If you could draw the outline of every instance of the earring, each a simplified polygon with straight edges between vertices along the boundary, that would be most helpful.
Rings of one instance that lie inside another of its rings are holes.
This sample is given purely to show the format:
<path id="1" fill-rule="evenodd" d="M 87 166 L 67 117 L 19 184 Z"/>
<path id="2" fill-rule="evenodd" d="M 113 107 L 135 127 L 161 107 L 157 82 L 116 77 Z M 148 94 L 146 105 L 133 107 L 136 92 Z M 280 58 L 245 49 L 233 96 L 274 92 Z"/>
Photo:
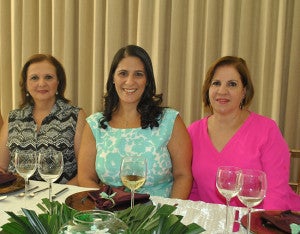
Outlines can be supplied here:
<path id="1" fill-rule="evenodd" d="M 242 100 L 239 106 L 240 109 L 243 109 L 244 104 L 245 100 L 245 98 L 243 99 Z"/>
<path id="2" fill-rule="evenodd" d="M 58 95 L 58 91 L 57 90 L 55 94 Z"/>
<path id="3" fill-rule="evenodd" d="M 29 97 L 29 92 L 26 92 L 26 97 Z"/>

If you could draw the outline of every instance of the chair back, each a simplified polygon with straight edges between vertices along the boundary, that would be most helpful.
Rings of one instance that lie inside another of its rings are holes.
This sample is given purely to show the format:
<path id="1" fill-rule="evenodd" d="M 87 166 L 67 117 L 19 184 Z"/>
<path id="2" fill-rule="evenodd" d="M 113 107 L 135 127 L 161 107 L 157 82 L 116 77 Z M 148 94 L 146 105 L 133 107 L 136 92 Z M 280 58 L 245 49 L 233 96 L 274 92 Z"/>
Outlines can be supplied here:
<path id="1" fill-rule="evenodd" d="M 290 149 L 290 178 L 289 183 L 293 190 L 298 194 L 300 194 L 300 150 L 296 149 Z"/>

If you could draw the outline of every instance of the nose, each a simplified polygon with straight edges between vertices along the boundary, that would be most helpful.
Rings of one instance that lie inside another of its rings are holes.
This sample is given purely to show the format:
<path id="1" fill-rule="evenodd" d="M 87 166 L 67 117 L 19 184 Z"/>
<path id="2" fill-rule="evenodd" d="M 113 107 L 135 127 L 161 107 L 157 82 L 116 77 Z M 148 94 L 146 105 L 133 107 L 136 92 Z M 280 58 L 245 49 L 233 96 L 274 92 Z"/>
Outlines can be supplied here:
<path id="1" fill-rule="evenodd" d="M 38 85 L 39 87 L 43 87 L 45 84 L 45 79 L 44 78 L 40 78 L 39 80 L 38 78 Z"/>
<path id="2" fill-rule="evenodd" d="M 228 88 L 227 88 L 226 84 L 222 84 L 219 86 L 218 93 L 223 94 L 228 92 Z"/>
<path id="3" fill-rule="evenodd" d="M 126 84 L 130 84 L 134 83 L 134 75 L 133 74 L 129 74 L 126 80 Z"/>

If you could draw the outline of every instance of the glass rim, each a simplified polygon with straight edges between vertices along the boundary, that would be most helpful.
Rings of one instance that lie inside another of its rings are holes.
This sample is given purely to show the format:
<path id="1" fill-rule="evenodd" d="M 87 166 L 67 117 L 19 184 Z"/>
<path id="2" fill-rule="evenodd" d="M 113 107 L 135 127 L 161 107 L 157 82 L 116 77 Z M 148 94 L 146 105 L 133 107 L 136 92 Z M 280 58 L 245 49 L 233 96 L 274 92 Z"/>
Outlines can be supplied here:
<path id="1" fill-rule="evenodd" d="M 73 216 L 73 220 L 78 223 L 87 224 L 91 224 L 96 222 L 100 220 L 97 220 L 87 221 L 79 219 L 78 216 L 83 214 L 92 215 L 92 216 L 101 214 L 109 218 L 107 220 L 103 220 L 103 222 L 106 222 L 112 218 L 116 218 L 114 213 L 110 211 L 103 210 L 91 209 L 93 210 L 88 210 L 80 211 L 76 212 Z"/>

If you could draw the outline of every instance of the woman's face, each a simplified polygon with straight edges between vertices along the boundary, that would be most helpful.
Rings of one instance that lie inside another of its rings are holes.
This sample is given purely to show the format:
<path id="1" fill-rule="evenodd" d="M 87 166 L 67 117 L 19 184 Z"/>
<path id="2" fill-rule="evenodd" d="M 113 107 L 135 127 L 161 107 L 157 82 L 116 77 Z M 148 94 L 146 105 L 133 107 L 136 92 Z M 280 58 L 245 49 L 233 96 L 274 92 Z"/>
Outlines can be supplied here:
<path id="1" fill-rule="evenodd" d="M 55 97 L 59 83 L 56 72 L 56 68 L 50 63 L 47 61 L 41 61 L 43 62 L 39 62 L 31 64 L 28 68 L 27 73 L 27 78 L 26 82 L 27 90 L 30 94 L 34 100 L 34 102 L 41 101 L 55 101 L 56 97 Z"/>
<path id="2" fill-rule="evenodd" d="M 114 82 L 117 93 L 119 97 L 120 104 L 133 104 L 137 105 L 138 104 L 145 89 L 147 80 L 143 62 L 137 57 L 130 56 L 122 59 L 118 65 L 115 71 L 114 76 Z"/>
<path id="3" fill-rule="evenodd" d="M 217 68 L 211 82 L 211 85 L 209 89 L 209 98 L 211 105 L 213 109 L 213 113 L 229 114 L 234 112 L 240 109 L 240 104 L 245 96 L 247 90 L 243 86 L 240 75 L 234 67 L 230 65 L 226 65 Z"/>

